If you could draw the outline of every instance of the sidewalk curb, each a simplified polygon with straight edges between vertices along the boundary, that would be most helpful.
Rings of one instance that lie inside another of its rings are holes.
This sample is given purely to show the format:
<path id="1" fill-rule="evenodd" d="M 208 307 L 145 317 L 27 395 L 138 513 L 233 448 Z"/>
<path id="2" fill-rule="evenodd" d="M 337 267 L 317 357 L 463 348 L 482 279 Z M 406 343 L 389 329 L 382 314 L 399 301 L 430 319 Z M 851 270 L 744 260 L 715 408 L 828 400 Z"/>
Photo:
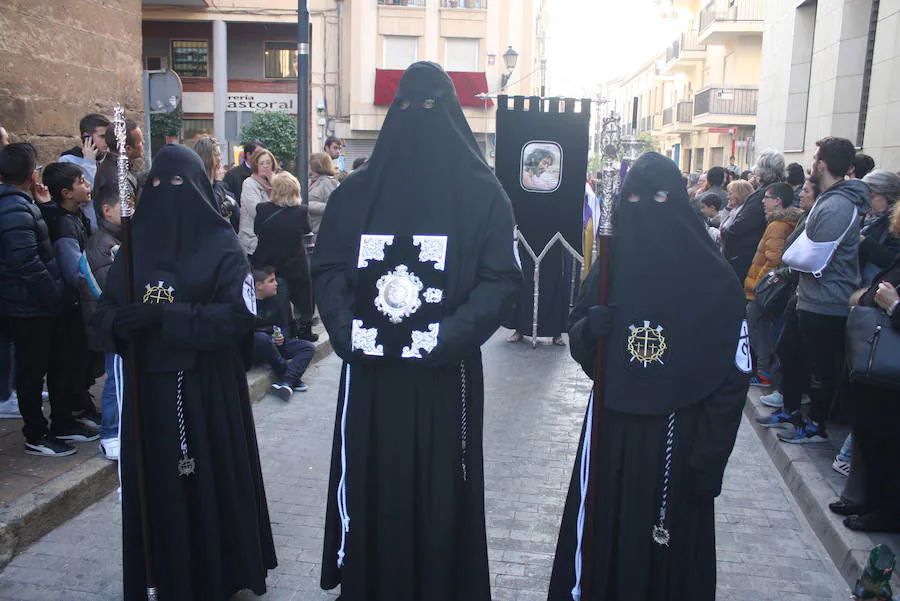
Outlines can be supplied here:
<path id="1" fill-rule="evenodd" d="M 891 539 L 889 535 L 859 533 L 847 529 L 842 522 L 843 518 L 832 513 L 827 507 L 827 503 L 837 499 L 833 488 L 823 475 L 823 465 L 808 454 L 809 446 L 782 444 L 777 438 L 777 433 L 784 430 L 763 428 L 754 422 L 756 417 L 767 415 L 771 410 L 759 402 L 759 391 L 751 389 L 745 405 L 745 414 L 815 534 L 819 539 L 846 582 L 852 588 L 867 560 L 869 550 L 880 542 L 888 543 L 895 551 L 899 551 L 895 538 Z M 832 440 L 829 445 L 816 445 L 821 450 L 823 446 L 830 454 L 834 455 L 844 439 L 841 435 L 839 440 Z M 900 574 L 895 574 L 892 581 L 895 588 L 900 587 Z M 830 461 L 825 469 L 831 470 Z"/>
<path id="2" fill-rule="evenodd" d="M 13 557 L 57 527 L 75 516 L 113 491 L 118 485 L 117 465 L 99 454 L 87 461 L 26 493 L 0 509 L 0 569 L 4 568 Z M 247 373 L 251 402 L 255 403 L 262 400 L 272 382 L 271 370 L 264 368 L 256 368 Z M 311 365 L 331 355 L 332 347 L 326 332 L 322 331 L 316 345 L 316 350 Z M 89 445 L 79 445 L 79 450 L 93 448 Z"/>

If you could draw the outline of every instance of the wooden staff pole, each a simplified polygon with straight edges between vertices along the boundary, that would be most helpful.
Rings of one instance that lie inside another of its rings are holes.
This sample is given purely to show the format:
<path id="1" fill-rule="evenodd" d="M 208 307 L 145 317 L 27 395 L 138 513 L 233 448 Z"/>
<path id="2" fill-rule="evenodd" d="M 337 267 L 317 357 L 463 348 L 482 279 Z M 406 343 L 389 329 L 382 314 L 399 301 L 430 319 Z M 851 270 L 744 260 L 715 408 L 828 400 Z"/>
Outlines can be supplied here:
<path id="1" fill-rule="evenodd" d="M 132 338 L 128 343 L 128 352 L 125 358 L 126 369 L 125 373 L 130 375 L 127 399 L 130 405 L 133 428 L 132 436 L 134 441 L 133 450 L 136 467 L 138 486 L 138 499 L 140 511 L 147 597 L 148 601 L 158 601 L 153 555 L 144 454 L 137 346 Z M 128 162 L 125 149 L 127 131 L 123 108 L 117 104 L 114 110 L 114 129 L 118 151 L 118 180 L 120 205 L 122 245 L 121 250 L 124 263 L 125 302 L 129 304 L 136 302 L 134 285 L 133 264 L 132 218 L 134 210 L 134 197 L 127 178 Z"/>

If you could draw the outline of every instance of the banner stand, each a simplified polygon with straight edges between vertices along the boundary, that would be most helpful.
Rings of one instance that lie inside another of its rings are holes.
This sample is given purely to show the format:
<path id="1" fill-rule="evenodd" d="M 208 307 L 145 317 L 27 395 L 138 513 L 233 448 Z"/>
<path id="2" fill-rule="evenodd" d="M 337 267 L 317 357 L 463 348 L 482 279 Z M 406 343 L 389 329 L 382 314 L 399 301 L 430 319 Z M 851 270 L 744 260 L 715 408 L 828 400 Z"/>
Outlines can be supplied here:
<path id="1" fill-rule="evenodd" d="M 534 282 L 533 305 L 532 342 L 532 349 L 536 348 L 537 344 L 540 273 L 540 264 L 548 253 L 559 240 L 564 250 L 566 250 L 579 265 L 583 266 L 584 261 L 584 257 L 574 249 L 560 232 L 555 233 L 554 235 L 539 254 L 536 254 L 532 247 L 525 238 L 521 231 L 522 230 L 518 230 L 517 240 L 523 247 L 534 263 L 533 284 Z M 578 272 L 573 269 L 573 274 Z"/>

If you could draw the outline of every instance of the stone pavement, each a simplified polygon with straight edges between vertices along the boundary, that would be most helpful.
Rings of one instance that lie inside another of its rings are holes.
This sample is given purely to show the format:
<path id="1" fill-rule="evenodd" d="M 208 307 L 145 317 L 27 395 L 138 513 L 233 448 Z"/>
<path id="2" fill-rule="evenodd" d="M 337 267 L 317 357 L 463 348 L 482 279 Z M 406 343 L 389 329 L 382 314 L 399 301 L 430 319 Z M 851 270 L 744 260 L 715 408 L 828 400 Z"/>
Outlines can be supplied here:
<path id="1" fill-rule="evenodd" d="M 544 601 L 546 593 L 556 536 L 589 386 L 565 349 L 544 344 L 533 350 L 526 344 L 509 345 L 502 341 L 508 332 L 499 332 L 485 347 L 486 379 L 485 449 L 487 526 L 494 601 Z M 753 431 L 744 423 L 727 473 L 724 491 L 717 504 L 720 601 L 837 601 L 848 597 L 848 589 L 807 524 Z M 254 407 L 269 504 L 279 555 L 279 566 L 270 576 L 266 601 L 324 601 L 337 595 L 318 589 L 325 496 L 340 363 L 333 355 L 314 366 L 305 378 L 311 389 L 287 405 L 269 396 Z M 58 528 L 11 561 L 0 575 L 0 601 L 113 601 L 121 598 L 119 510 L 114 496 L 110 496 Z M 247 593 L 237 596 L 242 601 L 257 599 Z"/>

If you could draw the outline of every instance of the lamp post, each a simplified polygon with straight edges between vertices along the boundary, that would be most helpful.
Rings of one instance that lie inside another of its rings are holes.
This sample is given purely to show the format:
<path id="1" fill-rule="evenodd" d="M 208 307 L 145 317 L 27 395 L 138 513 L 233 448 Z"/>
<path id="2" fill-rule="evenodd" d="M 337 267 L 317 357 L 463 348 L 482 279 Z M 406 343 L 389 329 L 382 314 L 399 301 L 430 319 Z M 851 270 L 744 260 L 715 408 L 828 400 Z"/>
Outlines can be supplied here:
<path id="1" fill-rule="evenodd" d="M 510 45 L 502 56 L 507 72 L 501 76 L 501 90 L 505 89 L 517 64 L 519 54 Z"/>

